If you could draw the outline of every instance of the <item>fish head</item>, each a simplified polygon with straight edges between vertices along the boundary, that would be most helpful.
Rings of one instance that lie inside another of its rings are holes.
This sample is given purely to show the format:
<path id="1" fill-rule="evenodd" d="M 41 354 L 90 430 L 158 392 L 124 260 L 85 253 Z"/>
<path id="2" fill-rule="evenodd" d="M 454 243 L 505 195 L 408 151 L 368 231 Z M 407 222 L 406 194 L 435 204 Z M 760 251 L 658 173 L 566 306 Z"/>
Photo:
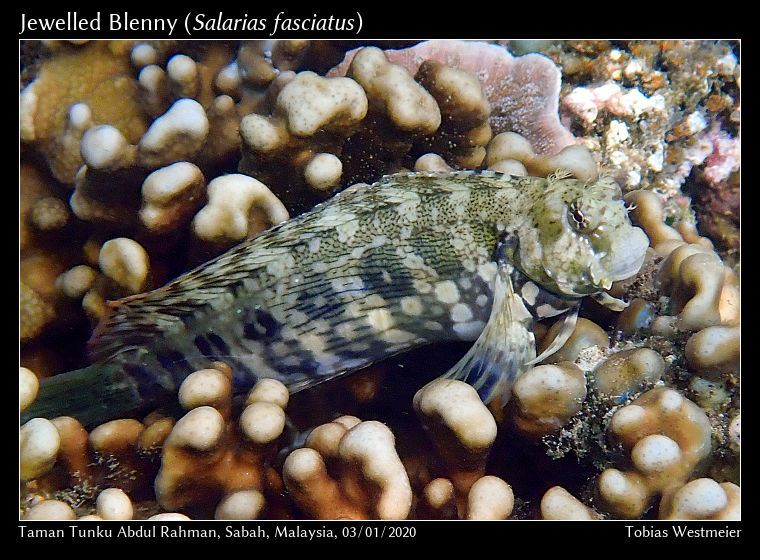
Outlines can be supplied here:
<path id="1" fill-rule="evenodd" d="M 596 293 L 610 288 L 613 282 L 634 276 L 642 266 L 649 240 L 642 229 L 631 224 L 620 188 L 611 178 L 605 177 L 591 184 L 568 178 L 555 177 L 548 178 L 546 191 L 537 196 L 528 213 L 528 218 L 515 231 L 518 242 L 511 261 L 525 274 L 546 289 L 559 294 L 578 297 Z"/>

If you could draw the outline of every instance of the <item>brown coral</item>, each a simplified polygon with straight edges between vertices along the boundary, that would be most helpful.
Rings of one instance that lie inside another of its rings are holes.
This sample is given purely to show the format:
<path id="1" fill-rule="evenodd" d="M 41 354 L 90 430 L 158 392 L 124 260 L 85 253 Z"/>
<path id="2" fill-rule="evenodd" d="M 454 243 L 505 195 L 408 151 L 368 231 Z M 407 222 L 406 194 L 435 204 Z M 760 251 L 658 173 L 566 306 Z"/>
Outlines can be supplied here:
<path id="1" fill-rule="evenodd" d="M 497 425 L 491 413 L 482 402 L 472 387 L 460 381 L 448 379 L 439 379 L 430 383 L 418 391 L 413 402 L 415 410 L 430 434 L 443 460 L 446 473 L 453 483 L 455 488 L 460 512 L 465 510 L 464 502 L 473 484 L 484 475 L 488 456 L 497 434 Z"/>
<path id="2" fill-rule="evenodd" d="M 161 466 L 155 481 L 155 492 L 158 503 L 168 511 L 189 507 L 210 510 L 222 507 L 222 516 L 226 506 L 218 505 L 221 499 L 231 499 L 229 495 L 240 491 L 263 490 L 269 483 L 268 464 L 276 450 L 274 443 L 285 427 L 285 415 L 281 406 L 266 400 L 255 400 L 247 405 L 236 421 L 231 418 L 231 371 L 220 364 L 218 369 L 201 370 L 187 377 L 180 388 L 181 403 L 191 409 L 173 427 L 162 447 Z"/>
<path id="3" fill-rule="evenodd" d="M 680 395 L 678 391 L 665 387 L 660 387 L 647 392 L 627 406 L 618 410 L 612 418 L 609 429 L 630 453 L 634 470 L 624 472 L 614 469 L 607 469 L 601 475 L 598 482 L 598 491 L 605 508 L 624 518 L 636 518 L 643 514 L 649 506 L 653 495 L 660 494 L 667 500 L 680 486 L 684 484 L 697 466 L 708 457 L 711 451 L 711 427 L 707 416 L 697 405 Z"/>
<path id="4" fill-rule="evenodd" d="M 361 422 L 355 418 L 342 417 L 331 423 L 317 427 L 310 435 L 306 442 L 306 446 L 291 453 L 283 464 L 283 477 L 286 487 L 299 507 L 313 519 L 405 519 L 409 513 L 412 503 L 412 494 L 408 476 L 395 450 L 393 433 L 384 425 L 376 421 Z"/>
<path id="5" fill-rule="evenodd" d="M 574 415 L 581 410 L 582 403 L 586 396 L 586 379 L 582 370 L 572 363 L 567 361 L 554 364 L 541 365 L 530 369 L 522 374 L 515 383 L 512 390 L 513 394 L 514 421 L 519 430 L 534 437 L 557 431 Z"/>
<path id="6" fill-rule="evenodd" d="M 73 104 L 85 104 L 89 115 L 85 121 L 97 124 L 108 123 L 114 125 L 133 143 L 145 132 L 147 127 L 139 101 L 139 89 L 131 74 L 130 60 L 118 42 L 93 41 L 82 46 L 59 49 L 41 64 L 36 77 L 24 90 L 21 97 L 22 139 L 33 144 L 44 155 L 55 177 L 65 183 L 71 183 L 82 162 L 79 152 L 79 139 L 88 126 L 82 126 L 82 118 L 69 112 Z"/>

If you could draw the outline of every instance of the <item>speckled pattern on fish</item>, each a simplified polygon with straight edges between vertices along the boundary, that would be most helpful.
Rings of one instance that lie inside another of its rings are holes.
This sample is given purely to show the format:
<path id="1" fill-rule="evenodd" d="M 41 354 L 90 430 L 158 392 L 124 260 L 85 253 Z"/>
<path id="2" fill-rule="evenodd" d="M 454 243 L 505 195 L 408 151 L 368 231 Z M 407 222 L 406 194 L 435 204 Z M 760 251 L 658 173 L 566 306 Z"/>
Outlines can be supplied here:
<path id="1" fill-rule="evenodd" d="M 493 316 L 494 284 L 502 266 L 504 290 L 512 291 L 513 278 L 521 278 L 517 300 L 506 298 L 506 324 L 513 323 L 516 302 L 535 316 L 549 315 L 562 310 L 535 311 L 552 293 L 557 301 L 573 301 L 638 271 L 648 241 L 641 230 L 630 225 L 617 185 L 605 178 L 590 186 L 563 176 L 517 178 L 489 172 L 392 174 L 374 185 L 355 185 L 306 213 L 254 237 L 161 288 L 117 302 L 110 316 L 99 327 L 92 345 L 92 359 L 124 371 L 115 377 L 143 399 L 155 400 L 155 393 L 172 393 L 186 375 L 219 359 L 233 368 L 237 390 L 246 390 L 262 377 L 278 378 L 294 392 L 428 342 L 477 339 Z M 526 343 L 533 353 L 513 348 L 514 371 L 498 373 L 514 378 L 535 354 L 531 333 Z M 496 344 L 509 354 L 510 338 L 503 335 Z"/>

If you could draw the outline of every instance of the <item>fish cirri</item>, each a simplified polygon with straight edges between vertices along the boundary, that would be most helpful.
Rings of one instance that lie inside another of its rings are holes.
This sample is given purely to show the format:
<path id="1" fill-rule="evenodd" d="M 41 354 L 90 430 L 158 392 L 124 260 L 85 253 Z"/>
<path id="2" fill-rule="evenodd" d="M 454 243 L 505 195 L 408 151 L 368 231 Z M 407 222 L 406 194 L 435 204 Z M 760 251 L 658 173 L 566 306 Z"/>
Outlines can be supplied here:
<path id="1" fill-rule="evenodd" d="M 110 314 L 102 321 L 91 344 L 93 365 L 44 380 L 36 401 L 21 417 L 72 415 L 86 425 L 156 407 L 176 398 L 177 387 L 188 374 L 220 360 L 232 367 L 236 391 L 245 391 L 261 378 L 277 378 L 295 392 L 421 345 L 448 340 L 475 341 L 469 352 L 444 375 L 471 383 L 486 402 L 498 395 L 507 398 L 513 380 L 537 360 L 531 323 L 537 319 L 566 312 L 566 328 L 551 352 L 570 336 L 581 297 L 594 294 L 608 303 L 613 299 L 603 292 L 615 281 L 632 276 L 641 267 L 648 241 L 643 231 L 630 223 L 619 187 L 608 177 L 588 184 L 558 173 L 547 178 L 517 177 L 490 172 L 392 174 L 373 185 L 355 185 L 303 214 L 259 234 L 158 289 L 113 303 Z"/>

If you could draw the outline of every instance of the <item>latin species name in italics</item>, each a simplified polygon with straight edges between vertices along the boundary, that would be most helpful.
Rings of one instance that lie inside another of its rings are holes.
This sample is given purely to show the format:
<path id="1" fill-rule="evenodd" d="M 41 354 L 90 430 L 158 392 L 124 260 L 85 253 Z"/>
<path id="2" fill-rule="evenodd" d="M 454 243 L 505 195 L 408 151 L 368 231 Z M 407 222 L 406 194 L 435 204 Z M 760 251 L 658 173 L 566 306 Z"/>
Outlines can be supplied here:
<path id="1" fill-rule="evenodd" d="M 207 32 L 267 32 L 270 37 L 278 33 L 297 32 L 337 32 L 360 33 L 362 22 L 361 14 L 357 12 L 349 17 L 341 17 L 314 14 L 310 17 L 288 17 L 285 12 L 279 12 L 272 18 L 249 17 L 247 13 L 240 17 L 227 17 L 223 11 L 212 14 L 201 12 L 186 12 L 183 17 L 165 18 L 136 17 L 128 12 L 108 13 L 97 12 L 93 15 L 83 16 L 74 10 L 61 17 L 33 17 L 22 12 L 19 35 L 30 34 L 41 34 L 57 32 L 154 32 L 170 36 L 180 29 L 189 35 Z"/>

